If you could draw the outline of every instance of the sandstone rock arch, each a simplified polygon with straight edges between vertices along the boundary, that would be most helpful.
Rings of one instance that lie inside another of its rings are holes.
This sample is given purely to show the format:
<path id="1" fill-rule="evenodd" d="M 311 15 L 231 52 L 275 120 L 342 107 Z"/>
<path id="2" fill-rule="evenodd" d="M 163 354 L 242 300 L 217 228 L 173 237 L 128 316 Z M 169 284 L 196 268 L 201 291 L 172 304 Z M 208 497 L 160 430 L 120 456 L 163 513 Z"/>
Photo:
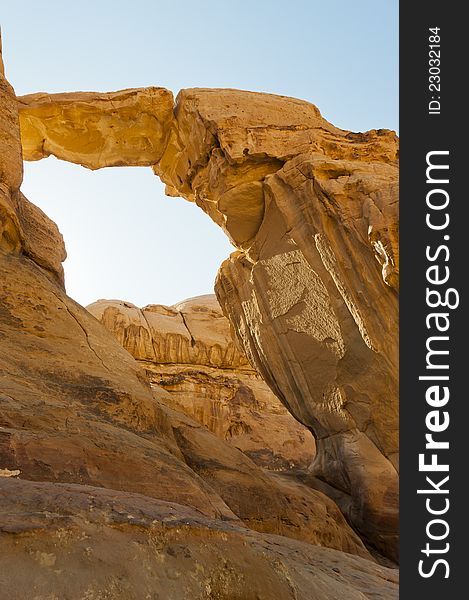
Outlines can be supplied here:
<path id="1" fill-rule="evenodd" d="M 238 250 L 221 265 L 216 284 L 216 294 L 246 354 L 288 409 L 315 434 L 318 450 L 310 474 L 339 504 L 353 525 L 387 555 L 395 558 L 397 545 L 398 416 L 397 373 L 398 248 L 397 244 L 398 144 L 394 133 L 383 129 L 358 134 L 338 129 L 322 118 L 317 108 L 306 102 L 286 97 L 233 90 L 181 90 L 174 104 L 172 93 L 159 87 L 106 93 L 35 94 L 18 98 L 24 160 L 37 160 L 50 155 L 94 169 L 108 166 L 135 165 L 151 167 L 167 186 L 167 193 L 194 202 L 222 227 Z M 59 271 L 60 257 L 50 267 L 52 274 Z"/>

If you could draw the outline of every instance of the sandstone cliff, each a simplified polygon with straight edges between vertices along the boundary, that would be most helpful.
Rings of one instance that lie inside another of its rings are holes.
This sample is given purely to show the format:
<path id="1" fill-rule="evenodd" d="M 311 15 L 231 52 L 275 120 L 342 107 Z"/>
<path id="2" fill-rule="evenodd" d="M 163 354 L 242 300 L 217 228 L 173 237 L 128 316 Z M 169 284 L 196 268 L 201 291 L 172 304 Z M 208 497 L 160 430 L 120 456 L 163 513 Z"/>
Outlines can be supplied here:
<path id="1" fill-rule="evenodd" d="M 171 394 L 166 403 L 171 402 L 171 407 L 184 412 L 222 439 L 241 450 L 257 464 L 272 470 L 305 469 L 310 465 L 315 453 L 315 444 L 311 433 L 294 419 L 262 380 L 236 346 L 230 332 L 229 323 L 222 313 L 215 296 L 209 295 L 184 301 L 172 307 L 152 305 L 139 309 L 128 302 L 100 300 L 86 308 L 112 333 L 123 347 L 140 363 L 153 387 L 162 387 Z"/>
<path id="2" fill-rule="evenodd" d="M 0 542 L 2 547 L 0 584 L 4 597 L 71 597 L 141 598 L 156 591 L 164 597 L 285 599 L 326 600 L 339 597 L 380 599 L 397 597 L 396 572 L 375 564 L 332 500 L 310 487 L 264 472 L 247 456 L 187 416 L 170 408 L 170 394 L 158 385 L 150 386 L 141 367 L 97 320 L 64 293 L 61 263 L 66 253 L 57 227 L 19 193 L 22 163 L 15 95 L 5 79 L 0 75 L 0 373 Z M 129 119 L 129 113 L 116 111 L 110 118 Z M 71 110 L 66 119 L 82 118 L 83 112 Z M 97 118 L 87 113 L 85 130 Z"/>

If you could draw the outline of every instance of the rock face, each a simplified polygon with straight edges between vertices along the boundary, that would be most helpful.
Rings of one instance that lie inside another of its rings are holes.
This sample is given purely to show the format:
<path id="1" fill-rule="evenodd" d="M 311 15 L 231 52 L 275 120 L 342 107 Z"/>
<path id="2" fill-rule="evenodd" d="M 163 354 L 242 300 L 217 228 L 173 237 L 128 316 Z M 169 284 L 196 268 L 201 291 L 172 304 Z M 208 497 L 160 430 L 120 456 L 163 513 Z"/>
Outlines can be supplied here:
<path id="1" fill-rule="evenodd" d="M 72 599 L 99 597 L 116 598 L 168 597 L 325 600 L 339 597 L 380 599 L 397 598 L 396 572 L 374 564 L 358 536 L 347 524 L 335 503 L 322 493 L 261 470 L 246 455 L 182 413 L 169 408 L 171 394 L 158 386 L 151 387 L 140 365 L 92 315 L 65 295 L 59 263 L 65 252 L 58 228 L 20 194 L 21 158 L 15 97 L 11 88 L 0 75 L 0 180 L 1 184 L 0 321 L 0 586 L 4 596 L 13 599 L 66 597 Z"/>
<path id="2" fill-rule="evenodd" d="M 12 88 L 3 76 L 0 67 L 0 154 L 1 158 L 0 167 L 0 250 L 15 255 L 22 254 L 31 258 L 43 267 L 45 274 L 63 286 L 64 278 L 62 263 L 66 256 L 64 243 L 56 225 L 37 207 L 28 201 L 21 193 L 19 189 L 22 180 L 23 168 L 16 96 Z"/>
<path id="3" fill-rule="evenodd" d="M 195 202 L 221 226 L 238 249 L 221 267 L 216 284 L 216 294 L 249 359 L 290 412 L 314 433 L 318 449 L 311 473 L 340 499 L 341 507 L 354 526 L 386 555 L 396 558 L 397 547 L 398 417 L 397 378 L 398 196 L 397 137 L 386 129 L 357 133 L 340 130 L 323 119 L 315 106 L 293 98 L 232 90 L 191 89 L 179 92 L 173 114 L 167 121 L 169 141 L 153 169 L 167 185 L 167 192 Z M 66 160 L 73 144 L 73 160 L 94 169 L 102 165 L 90 160 L 87 148 L 74 143 L 73 125 L 64 126 L 60 115 L 40 116 L 48 105 L 61 105 L 62 95 L 37 95 L 20 99 L 23 147 L 31 146 L 29 123 L 34 119 L 47 149 L 53 145 L 55 155 Z M 128 122 L 115 114 L 111 134 L 117 145 Z M 93 120 L 100 120 L 107 110 L 105 102 L 89 105 Z M 81 117 L 75 122 L 80 130 L 90 128 Z M 120 145 L 124 163 L 129 147 Z M 105 152 L 107 142 L 102 141 L 99 150 Z M 72 94 L 66 100 L 73 105 Z"/>
<path id="4" fill-rule="evenodd" d="M 304 490 L 290 498 L 279 483 L 271 479 L 246 456 L 193 421 L 169 408 L 168 393 L 156 386 L 151 389 L 143 372 L 135 361 L 87 311 L 65 296 L 64 292 L 44 275 L 41 268 L 27 257 L 3 255 L 0 265 L 0 302 L 2 307 L 0 368 L 4 376 L 1 389 L 0 467 L 27 480 L 78 483 L 139 494 L 192 507 L 209 518 L 242 521 L 257 530 L 284 534 L 370 557 L 360 540 L 348 526 L 334 503 L 325 496 L 304 486 Z M 301 494 L 310 497 L 301 514 L 295 505 L 301 503 Z"/>
<path id="5" fill-rule="evenodd" d="M 231 336 L 228 321 L 223 315 L 214 294 L 186 300 L 174 306 L 151 305 L 140 309 L 127 302 L 101 300 L 86 307 L 140 363 L 153 387 L 162 387 L 170 393 L 171 407 L 187 414 L 222 439 L 227 441 L 242 451 L 260 466 L 275 470 L 307 468 L 315 455 L 315 442 L 309 431 L 294 419 L 249 364 L 246 358 L 237 348 Z"/>
<path id="6" fill-rule="evenodd" d="M 226 522 L 209 520 L 190 508 L 137 495 L 74 484 L 53 484 L 0 479 L 0 498 L 6 514 L 0 517 L 1 566 L 0 583 L 4 596 L 12 600 L 29 598 L 33 589 L 36 598 L 99 598 L 139 600 L 148 597 L 170 598 L 268 600 L 334 600 L 338 598 L 381 600 L 397 599 L 397 572 L 351 555 L 271 535 L 261 535 Z"/>

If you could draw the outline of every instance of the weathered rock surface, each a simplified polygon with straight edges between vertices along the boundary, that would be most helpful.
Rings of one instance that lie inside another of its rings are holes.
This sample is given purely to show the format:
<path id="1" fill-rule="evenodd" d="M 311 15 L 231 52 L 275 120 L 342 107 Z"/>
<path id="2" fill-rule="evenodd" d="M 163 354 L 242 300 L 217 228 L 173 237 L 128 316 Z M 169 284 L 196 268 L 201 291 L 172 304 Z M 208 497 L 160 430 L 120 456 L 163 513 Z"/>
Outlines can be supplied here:
<path id="1" fill-rule="evenodd" d="M 397 213 L 398 149 L 396 134 L 383 129 L 358 134 L 338 129 L 322 118 L 317 108 L 307 102 L 279 96 L 231 90 L 190 89 L 179 92 L 173 116 L 168 120 L 169 136 L 165 151 L 152 168 L 167 185 L 168 193 L 194 201 L 222 227 L 239 250 L 221 267 L 216 286 L 217 296 L 252 364 L 289 410 L 314 433 L 318 446 L 312 474 L 342 494 L 342 508 L 352 523 L 383 552 L 395 558 L 397 549 L 397 468 L 398 462 L 397 357 L 398 217 Z M 56 119 L 39 123 L 46 145 L 54 141 L 54 154 L 68 160 L 68 136 L 57 136 Z M 36 111 L 61 99 L 44 96 L 35 99 Z M 77 149 L 73 160 L 91 167 L 86 149 Z M 30 112 L 27 101 L 20 100 L 20 111 L 27 120 Z M 28 148 L 30 141 L 27 127 L 22 127 L 23 145 Z M 92 111 L 97 120 L 106 108 L 96 104 Z M 126 126 L 118 118 L 114 132 Z"/>
<path id="2" fill-rule="evenodd" d="M 155 170 L 173 191 L 195 201 L 223 227 L 240 250 L 221 266 L 216 286 L 217 296 L 253 365 L 294 415 L 315 433 L 318 450 L 312 469 L 315 475 L 343 493 L 342 508 L 357 528 L 388 556 L 397 556 L 397 426 L 397 296 L 398 272 L 397 223 L 397 141 L 394 133 L 382 130 L 359 134 L 341 131 L 324 121 L 315 107 L 297 100 L 235 91 L 185 90 L 178 95 L 174 130 L 179 144 L 169 146 Z"/>
<path id="3" fill-rule="evenodd" d="M 205 481 L 223 500 L 226 504 L 249 528 L 260 532 L 273 533 L 323 546 L 335 548 L 370 559 L 370 555 L 357 535 L 347 524 L 337 505 L 322 493 L 299 482 L 293 482 L 277 477 L 271 472 L 262 470 L 239 450 L 224 442 L 200 425 L 181 413 L 165 408 L 170 421 L 176 441 L 187 465 Z"/>
<path id="4" fill-rule="evenodd" d="M 223 315 L 214 294 L 183 301 L 172 307 L 152 305 L 140 309 L 127 302 L 101 300 L 86 307 L 142 365 L 151 384 L 165 389 L 171 393 L 166 403 L 192 417 L 218 436 L 243 451 L 258 465 L 271 469 L 308 468 L 314 456 L 315 444 L 311 433 L 294 419 L 249 364 L 246 358 L 237 348 L 231 335 L 228 321 Z"/>
<path id="5" fill-rule="evenodd" d="M 0 361 L 1 372 L 0 467 L 27 480 L 78 483 L 135 493 L 192 507 L 208 517 L 242 521 L 253 529 L 281 534 L 369 557 L 360 539 L 349 527 L 335 504 L 325 496 L 306 487 L 293 494 L 266 474 L 241 452 L 187 417 L 168 408 L 170 394 L 157 386 L 151 388 L 136 362 L 90 314 L 71 300 L 28 258 L 5 255 L 0 262 L 0 304 L 2 308 L 0 331 L 2 350 Z"/>
<path id="6" fill-rule="evenodd" d="M 0 198 L 0 251 L 10 252 L 16 255 L 22 254 L 30 257 L 44 268 L 45 273 L 64 286 L 64 276 L 62 263 L 66 256 L 64 243 L 56 225 L 37 207 L 26 199 L 19 189 L 22 179 L 23 170 L 17 102 L 13 89 L 2 75 L 0 70 Z"/>
<path id="7" fill-rule="evenodd" d="M 23 156 L 25 160 L 38 160 L 51 155 L 94 169 L 103 167 L 124 165 L 147 166 L 152 165 L 160 159 L 167 144 L 173 109 L 173 94 L 164 88 L 151 87 L 143 89 L 131 89 L 108 93 L 62 93 L 53 95 L 38 93 L 20 97 L 21 106 L 20 119 L 23 144 Z"/>
<path id="8" fill-rule="evenodd" d="M 18 205 L 19 189 L 22 180 L 23 164 L 22 166 L 21 148 L 16 100 L 13 89 L 0 72 L 0 155 L 1 159 L 0 164 L 0 250 L 19 252 L 21 247 L 21 239 L 19 219 L 16 210 Z"/>
<path id="9" fill-rule="evenodd" d="M 162 364 L 185 364 L 202 365 L 225 369 L 243 369 L 254 372 L 244 354 L 240 352 L 230 334 L 228 322 L 222 313 L 215 296 L 208 295 L 182 302 L 172 307 L 153 304 L 140 309 L 130 303 L 117 300 L 99 300 L 86 308 L 111 331 L 116 338 L 137 360 Z"/>
<path id="10" fill-rule="evenodd" d="M 272 535 L 260 534 L 221 521 L 209 520 L 190 508 L 129 493 L 111 491 L 81 485 L 40 483 L 0 478 L 0 501 L 5 510 L 0 516 L 0 589 L 11 600 L 30 598 L 32 589 L 37 600 L 52 598 L 107 598 L 111 599 L 172 598 L 262 600 L 333 600 L 340 598 L 355 600 L 389 600 L 397 598 L 397 573 L 361 558 Z"/>
<path id="11" fill-rule="evenodd" d="M 70 299 L 44 275 L 43 270 L 27 257 L 4 255 L 0 263 L 1 344 L 2 350 L 0 361 L 1 380 L 0 457 L 2 468 L 19 469 L 23 479 L 82 483 L 144 494 L 191 505 L 212 516 L 234 517 L 224 503 L 182 462 L 169 424 L 137 364 L 85 310 Z"/>

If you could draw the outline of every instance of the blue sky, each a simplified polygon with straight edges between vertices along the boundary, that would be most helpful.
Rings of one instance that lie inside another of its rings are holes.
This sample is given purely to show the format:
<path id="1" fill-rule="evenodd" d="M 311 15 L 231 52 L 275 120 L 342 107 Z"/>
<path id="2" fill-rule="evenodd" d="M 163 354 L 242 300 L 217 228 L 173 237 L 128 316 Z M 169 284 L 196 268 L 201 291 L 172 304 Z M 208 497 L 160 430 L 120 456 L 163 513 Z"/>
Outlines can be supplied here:
<path id="1" fill-rule="evenodd" d="M 398 0 L 271 0 L 203 1 L 95 0 L 38 2 L 25 0 L 0 4 L 0 17 L 6 73 L 18 95 L 39 91 L 105 91 L 154 85 L 167 87 L 175 93 L 184 87 L 230 87 L 289 95 L 314 102 L 328 120 L 340 127 L 355 131 L 398 127 Z M 25 164 L 24 193 L 58 223 L 66 242 L 69 257 L 65 264 L 68 293 L 84 305 L 98 298 L 120 298 L 142 305 L 149 303 L 173 303 L 187 297 L 211 292 L 217 268 L 233 249 L 221 231 L 196 207 L 181 199 L 164 197 L 163 186 L 148 168 L 112 168 L 94 172 L 50 158 L 44 161 Z"/>

